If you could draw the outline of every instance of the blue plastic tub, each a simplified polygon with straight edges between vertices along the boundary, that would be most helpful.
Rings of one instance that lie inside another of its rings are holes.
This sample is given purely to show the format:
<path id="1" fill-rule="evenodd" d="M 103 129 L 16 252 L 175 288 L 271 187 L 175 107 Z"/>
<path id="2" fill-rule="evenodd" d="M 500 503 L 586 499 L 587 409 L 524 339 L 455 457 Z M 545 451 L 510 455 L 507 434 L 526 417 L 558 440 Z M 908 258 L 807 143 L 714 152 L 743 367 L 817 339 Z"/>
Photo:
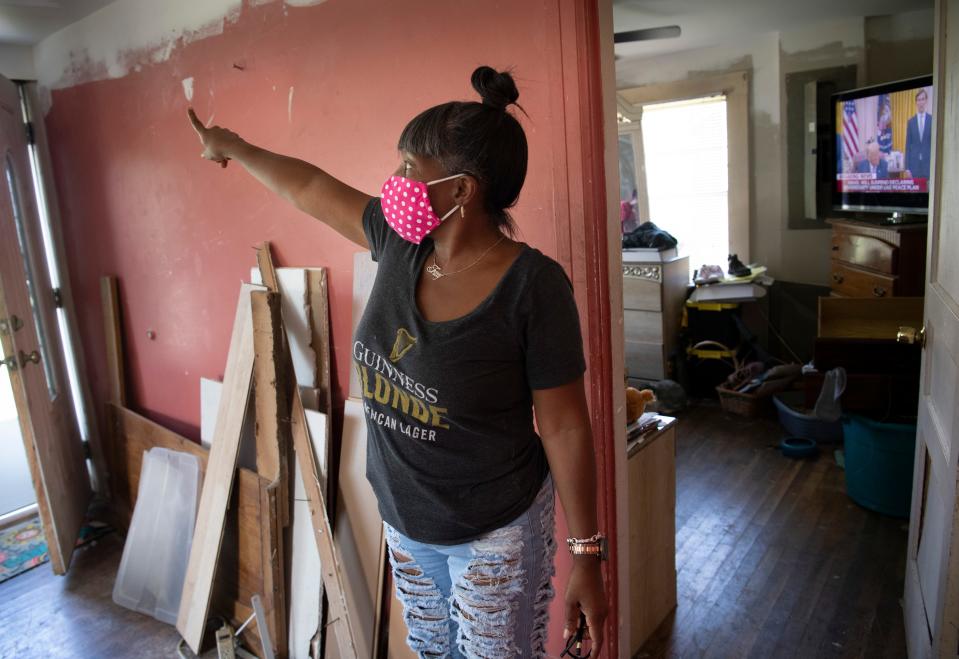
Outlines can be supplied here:
<path id="1" fill-rule="evenodd" d="M 790 391 L 778 393 L 773 397 L 780 423 L 789 435 L 812 440 L 821 443 L 841 442 L 843 438 L 843 425 L 841 421 L 830 422 L 821 420 L 814 416 L 799 412 L 796 408 L 801 406 L 804 401 L 804 392 Z"/>
<path id="2" fill-rule="evenodd" d="M 862 506 L 890 516 L 908 518 L 910 513 L 916 430 L 916 425 L 882 423 L 855 415 L 844 417 L 845 472 L 847 495 Z"/>

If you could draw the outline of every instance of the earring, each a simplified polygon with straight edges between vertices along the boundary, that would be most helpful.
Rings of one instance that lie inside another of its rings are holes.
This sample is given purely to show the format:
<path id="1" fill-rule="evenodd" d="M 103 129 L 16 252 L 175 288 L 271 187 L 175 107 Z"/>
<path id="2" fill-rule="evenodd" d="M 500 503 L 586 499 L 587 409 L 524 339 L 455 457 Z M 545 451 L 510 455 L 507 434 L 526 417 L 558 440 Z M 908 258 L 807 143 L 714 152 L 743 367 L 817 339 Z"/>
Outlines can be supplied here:
<path id="1" fill-rule="evenodd" d="M 461 204 L 460 208 L 461 218 L 465 218 L 465 211 L 463 206 Z"/>

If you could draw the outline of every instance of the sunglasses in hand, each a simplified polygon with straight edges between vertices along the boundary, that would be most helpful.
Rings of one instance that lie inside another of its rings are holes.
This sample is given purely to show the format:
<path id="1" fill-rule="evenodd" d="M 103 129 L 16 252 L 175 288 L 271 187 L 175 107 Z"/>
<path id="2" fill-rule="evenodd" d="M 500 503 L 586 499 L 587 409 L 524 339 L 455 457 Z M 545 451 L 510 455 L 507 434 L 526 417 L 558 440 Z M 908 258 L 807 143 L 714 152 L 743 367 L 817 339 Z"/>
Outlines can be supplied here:
<path id="1" fill-rule="evenodd" d="M 576 633 L 571 635 L 567 641 L 566 647 L 560 655 L 560 657 L 570 657 L 573 659 L 587 659 L 590 655 L 590 650 L 585 646 L 589 639 L 583 639 L 588 629 L 584 613 L 580 613 L 579 622 Z"/>

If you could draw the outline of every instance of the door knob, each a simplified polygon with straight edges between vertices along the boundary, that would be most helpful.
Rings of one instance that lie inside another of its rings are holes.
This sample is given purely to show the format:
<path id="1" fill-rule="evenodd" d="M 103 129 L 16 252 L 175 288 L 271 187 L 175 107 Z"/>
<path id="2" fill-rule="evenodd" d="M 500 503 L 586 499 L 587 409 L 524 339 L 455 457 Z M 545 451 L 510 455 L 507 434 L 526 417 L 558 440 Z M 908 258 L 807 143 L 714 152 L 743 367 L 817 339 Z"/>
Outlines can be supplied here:
<path id="1" fill-rule="evenodd" d="M 924 349 L 926 338 L 926 334 L 924 326 L 917 331 L 916 328 L 907 326 L 901 326 L 898 330 L 896 339 L 898 343 L 908 344 L 910 345 L 917 344 Z"/>

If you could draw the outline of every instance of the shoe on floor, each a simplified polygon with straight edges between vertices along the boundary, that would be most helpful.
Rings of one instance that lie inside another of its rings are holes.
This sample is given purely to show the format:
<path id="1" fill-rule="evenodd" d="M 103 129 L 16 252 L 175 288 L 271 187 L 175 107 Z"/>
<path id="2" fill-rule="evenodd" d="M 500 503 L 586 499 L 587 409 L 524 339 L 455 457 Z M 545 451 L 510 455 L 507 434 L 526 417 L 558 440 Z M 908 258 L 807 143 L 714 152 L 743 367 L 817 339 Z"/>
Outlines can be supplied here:
<path id="1" fill-rule="evenodd" d="M 728 270 L 728 274 L 733 277 L 743 277 L 751 274 L 752 270 L 741 262 L 737 254 L 731 254 L 728 258 L 729 263 Z"/>

